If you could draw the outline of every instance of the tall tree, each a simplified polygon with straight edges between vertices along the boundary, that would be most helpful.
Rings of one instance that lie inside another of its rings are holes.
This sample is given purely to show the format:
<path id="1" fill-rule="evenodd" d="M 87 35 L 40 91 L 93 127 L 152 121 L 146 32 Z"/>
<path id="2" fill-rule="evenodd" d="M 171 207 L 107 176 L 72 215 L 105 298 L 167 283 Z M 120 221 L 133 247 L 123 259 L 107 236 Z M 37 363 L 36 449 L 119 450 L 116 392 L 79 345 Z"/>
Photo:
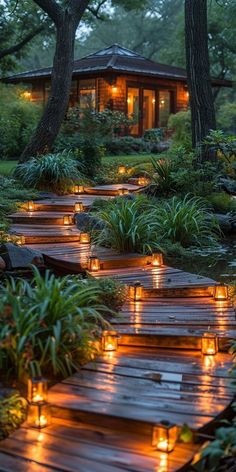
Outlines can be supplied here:
<path id="1" fill-rule="evenodd" d="M 190 101 L 192 125 L 192 143 L 194 148 L 198 148 L 198 163 L 200 164 L 207 160 L 214 160 L 216 156 L 207 149 L 208 148 L 200 144 L 208 134 L 210 129 L 215 129 L 216 124 L 213 95 L 211 83 L 208 47 L 207 10 L 207 0 L 185 0 L 185 32 L 186 54 L 186 59 L 187 77 L 190 96 Z"/>

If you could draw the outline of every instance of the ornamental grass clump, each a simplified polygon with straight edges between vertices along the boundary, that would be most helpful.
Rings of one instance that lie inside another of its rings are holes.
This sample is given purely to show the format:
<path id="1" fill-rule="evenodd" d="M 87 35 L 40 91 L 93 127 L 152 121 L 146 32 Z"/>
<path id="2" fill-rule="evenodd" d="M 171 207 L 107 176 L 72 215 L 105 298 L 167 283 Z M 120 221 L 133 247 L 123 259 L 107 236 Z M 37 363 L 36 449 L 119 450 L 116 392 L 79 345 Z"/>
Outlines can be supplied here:
<path id="1" fill-rule="evenodd" d="M 94 352 L 92 345 L 99 335 L 102 326 L 107 324 L 103 316 L 107 311 L 110 315 L 111 310 L 101 304 L 101 288 L 87 281 L 80 280 L 76 277 L 69 277 L 57 278 L 48 271 L 43 278 L 35 267 L 32 283 L 22 280 L 16 281 L 12 278 L 0 287 L 1 292 L 0 313 L 0 371 L 16 376 L 22 380 L 26 374 L 66 377 L 78 369 L 82 362 L 90 357 Z"/>
<path id="2" fill-rule="evenodd" d="M 18 165 L 15 171 L 15 176 L 22 181 L 25 186 L 39 189 L 40 190 L 45 190 L 52 191 L 58 194 L 62 194 L 67 192 L 75 181 L 82 178 L 82 176 L 79 171 L 77 161 L 73 157 L 71 152 L 64 151 L 56 154 L 49 154 L 33 158 L 26 162 Z"/>

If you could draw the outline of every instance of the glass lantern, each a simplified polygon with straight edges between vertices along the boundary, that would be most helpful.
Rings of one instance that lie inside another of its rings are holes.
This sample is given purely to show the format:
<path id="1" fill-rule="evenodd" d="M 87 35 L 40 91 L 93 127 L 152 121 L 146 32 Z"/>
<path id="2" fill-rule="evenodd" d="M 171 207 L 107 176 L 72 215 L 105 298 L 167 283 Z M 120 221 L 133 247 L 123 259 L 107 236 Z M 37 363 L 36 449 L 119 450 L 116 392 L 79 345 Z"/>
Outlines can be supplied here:
<path id="1" fill-rule="evenodd" d="M 102 332 L 102 347 L 103 351 L 107 352 L 116 351 L 118 347 L 118 337 L 119 339 L 118 333 L 114 330 L 107 330 Z"/>
<path id="2" fill-rule="evenodd" d="M 126 173 L 126 167 L 124 166 L 119 166 L 118 171 L 118 173 L 122 175 Z"/>
<path id="3" fill-rule="evenodd" d="M 65 215 L 63 218 L 63 224 L 66 225 L 72 225 L 73 223 L 73 219 L 71 215 Z"/>
<path id="4" fill-rule="evenodd" d="M 218 338 L 216 334 L 208 331 L 209 332 L 203 333 L 202 338 L 202 346 L 201 351 L 202 349 L 202 354 L 207 355 L 215 355 L 218 351 Z"/>
<path id="5" fill-rule="evenodd" d="M 138 180 L 138 185 L 143 186 L 144 186 L 148 185 L 149 181 L 150 180 L 144 177 L 139 177 Z"/>
<path id="6" fill-rule="evenodd" d="M 119 196 L 128 195 L 129 194 L 129 190 L 126 188 L 122 188 L 118 189 L 118 194 Z"/>
<path id="7" fill-rule="evenodd" d="M 34 201 L 28 201 L 27 206 L 28 211 L 31 212 L 35 210 L 35 206 Z"/>
<path id="8" fill-rule="evenodd" d="M 82 243 L 86 244 L 90 243 L 90 234 L 88 233 L 80 233 L 80 243 Z"/>
<path id="9" fill-rule="evenodd" d="M 24 245 L 26 242 L 25 236 L 21 235 L 17 237 L 17 245 L 20 246 Z"/>
<path id="10" fill-rule="evenodd" d="M 130 286 L 129 289 L 129 294 L 131 299 L 135 301 L 139 301 L 142 300 L 143 294 L 143 285 L 139 282 L 137 280 L 137 282 Z"/>
<path id="11" fill-rule="evenodd" d="M 99 258 L 98 258 L 95 256 L 90 256 L 89 258 L 89 262 L 88 267 L 89 265 L 89 270 L 94 271 L 96 271 L 100 270 L 100 262 Z"/>
<path id="12" fill-rule="evenodd" d="M 37 404 L 31 404 L 29 405 L 27 421 L 28 425 L 33 428 L 42 429 L 50 425 L 51 419 L 51 411 L 50 406 L 46 403 L 39 404 L 35 403 Z"/>
<path id="13" fill-rule="evenodd" d="M 152 266 L 159 267 L 161 267 L 163 264 L 163 255 L 160 253 L 153 253 L 152 256 L 152 260 L 151 262 Z"/>
<path id="14" fill-rule="evenodd" d="M 175 446 L 178 436 L 178 429 L 176 425 L 172 424 L 168 421 L 162 421 L 159 425 L 155 425 L 153 429 L 152 445 L 159 451 L 163 452 L 168 453 L 174 450 Z"/>
<path id="15" fill-rule="evenodd" d="M 42 403 L 47 402 L 47 380 L 41 377 L 33 377 L 35 378 L 30 378 L 28 381 L 28 401 L 31 403 Z"/>
<path id="16" fill-rule="evenodd" d="M 219 285 L 215 287 L 214 292 L 214 296 L 215 300 L 223 301 L 228 299 L 228 287 L 223 285 Z"/>
<path id="17" fill-rule="evenodd" d="M 83 202 L 79 201 L 75 203 L 74 209 L 76 213 L 82 212 L 84 211 L 84 207 Z"/>

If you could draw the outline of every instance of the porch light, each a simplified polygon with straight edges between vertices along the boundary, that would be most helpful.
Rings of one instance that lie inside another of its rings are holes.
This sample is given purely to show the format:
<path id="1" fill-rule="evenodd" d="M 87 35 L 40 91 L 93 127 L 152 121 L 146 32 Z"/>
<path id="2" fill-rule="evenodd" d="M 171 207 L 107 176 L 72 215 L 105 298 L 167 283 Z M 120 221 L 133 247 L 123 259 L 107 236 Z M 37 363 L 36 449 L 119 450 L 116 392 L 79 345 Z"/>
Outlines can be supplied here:
<path id="1" fill-rule="evenodd" d="M 130 286 L 129 288 L 129 292 L 130 298 L 134 301 L 138 301 L 142 300 L 143 292 L 143 286 L 138 280 L 137 282 Z"/>
<path id="2" fill-rule="evenodd" d="M 168 453 L 174 450 L 178 435 L 178 429 L 176 425 L 172 424 L 168 421 L 163 421 L 158 425 L 154 426 L 153 430 L 152 445 L 159 451 Z"/>
<path id="3" fill-rule="evenodd" d="M 27 206 L 28 211 L 30 211 L 30 212 L 35 210 L 35 206 L 34 201 L 28 201 Z"/>
<path id="4" fill-rule="evenodd" d="M 126 172 L 126 167 L 124 166 L 119 166 L 118 169 L 118 173 L 121 174 L 125 174 Z"/>
<path id="5" fill-rule="evenodd" d="M 152 260 L 151 262 L 152 266 L 159 267 L 161 267 L 163 264 L 163 255 L 160 253 L 153 253 L 152 256 Z"/>
<path id="6" fill-rule="evenodd" d="M 84 211 L 84 207 L 83 202 L 79 201 L 75 203 L 74 209 L 76 213 L 82 212 Z"/>
<path id="7" fill-rule="evenodd" d="M 73 219 L 71 215 L 67 215 L 63 216 L 63 224 L 66 225 L 72 225 L 73 223 Z"/>
<path id="8" fill-rule="evenodd" d="M 107 330 L 102 332 L 102 347 L 103 351 L 107 352 L 116 351 L 118 347 L 118 337 L 119 339 L 118 333 L 114 330 Z"/>
<path id="9" fill-rule="evenodd" d="M 100 262 L 99 258 L 98 258 L 95 256 L 90 256 L 89 258 L 89 262 L 88 267 L 89 265 L 89 270 L 94 271 L 96 271 L 100 270 Z"/>
<path id="10" fill-rule="evenodd" d="M 50 406 L 46 403 L 36 403 L 30 405 L 29 408 L 27 421 L 29 426 L 34 427 L 32 428 L 42 429 L 46 427 L 50 424 L 51 419 L 51 415 Z"/>
<path id="11" fill-rule="evenodd" d="M 121 196 L 129 194 L 129 190 L 126 188 L 121 188 L 119 189 L 118 190 L 118 195 Z"/>
<path id="12" fill-rule="evenodd" d="M 209 331 L 202 334 L 202 345 L 201 350 L 203 355 L 215 355 L 218 351 L 218 338 L 216 334 Z"/>
<path id="13" fill-rule="evenodd" d="M 80 243 L 86 244 L 90 243 L 91 237 L 90 239 L 90 234 L 88 233 L 81 233 L 80 236 Z"/>
<path id="14" fill-rule="evenodd" d="M 28 401 L 31 403 L 43 403 L 47 402 L 47 380 L 41 377 L 36 377 L 34 378 L 30 378 L 28 381 Z"/>
<path id="15" fill-rule="evenodd" d="M 228 299 L 228 287 L 224 285 L 219 285 L 215 287 L 214 292 L 214 296 L 215 300 L 223 301 Z"/>

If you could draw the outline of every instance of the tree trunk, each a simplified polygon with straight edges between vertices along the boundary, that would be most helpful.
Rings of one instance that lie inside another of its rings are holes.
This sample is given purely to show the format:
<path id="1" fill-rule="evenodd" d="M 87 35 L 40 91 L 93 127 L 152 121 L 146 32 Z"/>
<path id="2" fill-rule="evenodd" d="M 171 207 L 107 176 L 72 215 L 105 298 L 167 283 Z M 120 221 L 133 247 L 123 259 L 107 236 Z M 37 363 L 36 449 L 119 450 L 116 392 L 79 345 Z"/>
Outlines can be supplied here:
<path id="1" fill-rule="evenodd" d="M 215 154 L 208 150 L 207 147 L 201 144 L 204 139 L 209 133 L 210 130 L 216 128 L 214 104 L 211 82 L 208 46 L 207 17 L 207 0 L 185 0 L 185 31 L 186 53 L 187 78 L 190 96 L 190 101 L 192 125 L 192 140 L 193 148 L 197 148 L 198 152 L 198 164 L 202 164 L 205 160 L 215 160 Z"/>
<path id="2" fill-rule="evenodd" d="M 33 156 L 42 154 L 50 150 L 58 133 L 66 112 L 68 105 L 71 86 L 74 56 L 74 48 L 75 34 L 78 22 L 73 19 L 70 11 L 66 10 L 61 20 L 57 26 L 56 44 L 56 48 L 53 65 L 51 81 L 51 93 L 38 126 L 30 141 L 21 155 L 20 161 L 24 161 Z"/>

